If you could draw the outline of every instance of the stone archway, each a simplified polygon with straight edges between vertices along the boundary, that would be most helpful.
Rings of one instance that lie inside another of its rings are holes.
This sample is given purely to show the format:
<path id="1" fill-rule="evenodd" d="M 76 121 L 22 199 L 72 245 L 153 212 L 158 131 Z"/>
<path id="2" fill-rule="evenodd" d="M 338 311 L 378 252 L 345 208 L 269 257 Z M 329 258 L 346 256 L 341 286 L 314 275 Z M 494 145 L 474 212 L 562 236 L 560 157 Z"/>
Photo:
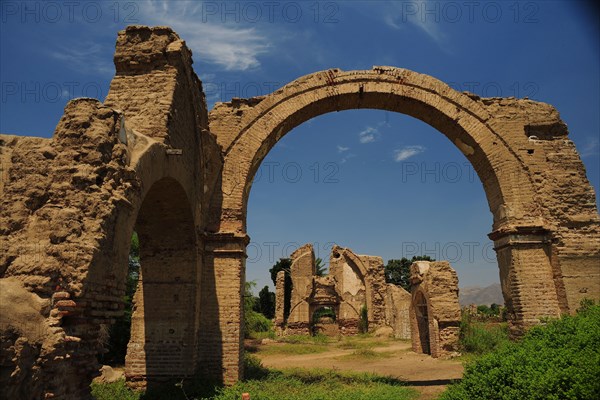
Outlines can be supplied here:
<path id="1" fill-rule="evenodd" d="M 191 206 L 182 187 L 173 178 L 163 178 L 152 185 L 141 206 L 136 223 L 136 229 L 140 242 L 140 261 L 141 265 L 137 290 L 134 297 L 130 339 L 125 360 L 125 375 L 130 386 L 136 387 L 150 387 L 168 378 L 192 376 L 195 372 L 197 363 L 197 339 L 200 303 L 198 278 L 197 241 L 193 221 Z"/>
<path id="2" fill-rule="evenodd" d="M 599 254 L 600 232 L 594 194 L 573 144 L 567 138 L 568 130 L 552 106 L 528 100 L 495 98 L 483 99 L 471 94 L 458 92 L 433 77 L 394 67 L 375 67 L 371 70 L 345 72 L 335 69 L 319 72 L 299 78 L 267 96 L 248 99 L 234 99 L 228 103 L 218 103 L 209 115 L 210 129 L 223 149 L 224 163 L 219 185 L 211 202 L 211 231 L 237 238 L 237 244 L 248 240 L 246 230 L 247 204 L 254 175 L 267 154 L 286 133 L 305 121 L 328 112 L 364 108 L 387 110 L 406 114 L 426 122 L 446 136 L 470 161 L 481 180 L 494 221 L 489 236 L 495 243 L 504 298 L 510 313 L 510 326 L 513 334 L 518 335 L 544 317 L 556 317 L 565 312 L 573 312 L 586 293 L 600 294 L 600 278 L 591 283 L 585 276 L 600 277 L 595 261 Z M 237 259 L 230 264 L 243 276 L 245 265 Z M 570 192 L 574 182 L 575 193 Z"/>

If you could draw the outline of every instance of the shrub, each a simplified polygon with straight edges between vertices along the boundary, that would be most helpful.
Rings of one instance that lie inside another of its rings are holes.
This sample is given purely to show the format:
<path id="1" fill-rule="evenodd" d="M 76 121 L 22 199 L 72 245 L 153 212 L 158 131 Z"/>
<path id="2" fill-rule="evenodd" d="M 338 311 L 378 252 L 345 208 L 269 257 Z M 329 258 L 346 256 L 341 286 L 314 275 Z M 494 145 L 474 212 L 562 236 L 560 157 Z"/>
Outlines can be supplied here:
<path id="1" fill-rule="evenodd" d="M 255 311 L 250 310 L 246 310 L 244 319 L 245 325 L 245 336 L 249 337 L 253 336 L 253 333 L 260 332 L 268 332 L 272 330 L 272 321 L 268 319 L 262 314 Z"/>
<path id="2" fill-rule="evenodd" d="M 526 334 L 521 342 L 507 344 L 467 365 L 462 381 L 449 387 L 448 391 L 441 396 L 443 400 L 467 399 L 506 400 L 529 399 L 533 400 L 596 399 L 600 389 L 600 306 L 591 306 L 587 305 L 575 316 L 565 316 L 559 320 L 551 321 L 545 326 L 533 328 Z"/>
<path id="3" fill-rule="evenodd" d="M 463 352 L 481 355 L 489 352 L 499 347 L 508 341 L 508 331 L 506 323 L 494 324 L 473 321 L 472 316 L 467 312 L 463 312 L 461 320 L 460 331 L 460 345 Z"/>
<path id="4" fill-rule="evenodd" d="M 361 306 L 360 315 L 358 330 L 359 328 L 359 333 L 367 333 L 368 331 L 368 310 L 366 305 Z"/>

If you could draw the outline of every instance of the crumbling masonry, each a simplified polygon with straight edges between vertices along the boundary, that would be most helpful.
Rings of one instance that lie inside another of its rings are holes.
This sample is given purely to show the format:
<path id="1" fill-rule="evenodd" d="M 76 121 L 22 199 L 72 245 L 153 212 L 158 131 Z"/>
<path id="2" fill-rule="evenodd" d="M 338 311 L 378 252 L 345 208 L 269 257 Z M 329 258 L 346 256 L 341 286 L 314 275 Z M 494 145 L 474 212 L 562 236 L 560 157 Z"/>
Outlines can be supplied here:
<path id="1" fill-rule="evenodd" d="M 388 326 L 396 338 L 410 339 L 409 309 L 411 301 L 410 293 L 400 287 L 385 282 L 384 267 L 381 257 L 357 255 L 348 248 L 333 246 L 330 258 L 330 271 L 327 276 L 319 277 L 315 275 L 315 257 L 312 245 L 306 244 L 291 254 L 292 264 L 290 270 L 292 289 L 290 302 L 291 306 L 289 316 L 284 316 L 285 290 L 284 271 L 278 272 L 276 290 L 276 326 L 279 333 L 283 335 L 312 333 L 313 315 L 320 307 L 330 307 L 336 315 L 337 334 L 350 335 L 359 333 L 359 322 L 361 318 L 361 309 L 366 306 L 369 331 Z"/>
<path id="2" fill-rule="evenodd" d="M 126 371 L 128 379 L 141 386 L 165 379 L 198 373 L 232 383 L 242 376 L 242 313 L 247 235 L 246 229 L 247 203 L 254 175 L 266 155 L 289 130 L 314 117 L 339 110 L 369 108 L 404 113 L 428 123 L 448 138 L 470 160 L 484 187 L 494 222 L 489 236 L 494 242 L 511 330 L 516 335 L 544 318 L 574 312 L 583 298 L 600 298 L 600 225 L 595 195 L 564 122 L 552 106 L 526 99 L 484 98 L 456 91 L 435 78 L 400 68 L 384 67 L 355 71 L 325 70 L 302 77 L 266 96 L 220 103 L 208 112 L 201 83 L 192 69 L 191 51 L 171 28 L 132 26 L 118 34 L 114 60 L 117 71 L 105 100 L 77 99 L 68 103 L 51 139 L 0 135 L 0 301 L 0 396 L 9 398 L 32 399 L 46 398 L 89 399 L 89 383 L 99 368 L 95 357 L 102 351 L 103 332 L 122 313 L 129 245 L 134 227 L 141 235 L 142 290 L 137 294 Z"/>
<path id="3" fill-rule="evenodd" d="M 461 313 L 458 294 L 458 276 L 447 261 L 436 262 L 418 261 L 411 265 L 411 287 L 412 301 L 410 309 L 410 316 L 412 336 L 412 347 L 415 352 L 429 354 L 433 357 L 439 357 L 457 351 Z"/>

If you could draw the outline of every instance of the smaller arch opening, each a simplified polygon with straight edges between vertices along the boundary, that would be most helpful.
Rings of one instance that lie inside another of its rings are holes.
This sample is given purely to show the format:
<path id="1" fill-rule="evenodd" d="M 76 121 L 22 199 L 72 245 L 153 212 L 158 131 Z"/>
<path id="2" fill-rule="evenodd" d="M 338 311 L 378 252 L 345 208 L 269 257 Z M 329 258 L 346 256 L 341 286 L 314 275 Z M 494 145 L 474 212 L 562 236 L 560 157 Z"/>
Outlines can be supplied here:
<path id="1" fill-rule="evenodd" d="M 317 335 L 334 336 L 334 337 L 339 335 L 339 326 L 337 320 L 338 319 L 337 315 L 338 311 L 336 305 L 323 305 L 315 307 L 315 308 L 311 315 L 311 335 L 315 336 Z"/>
<path id="2" fill-rule="evenodd" d="M 417 337 L 421 350 L 424 354 L 431 354 L 430 341 L 429 316 L 428 309 L 428 303 L 426 298 L 422 292 L 417 292 L 413 305 L 416 319 Z"/>

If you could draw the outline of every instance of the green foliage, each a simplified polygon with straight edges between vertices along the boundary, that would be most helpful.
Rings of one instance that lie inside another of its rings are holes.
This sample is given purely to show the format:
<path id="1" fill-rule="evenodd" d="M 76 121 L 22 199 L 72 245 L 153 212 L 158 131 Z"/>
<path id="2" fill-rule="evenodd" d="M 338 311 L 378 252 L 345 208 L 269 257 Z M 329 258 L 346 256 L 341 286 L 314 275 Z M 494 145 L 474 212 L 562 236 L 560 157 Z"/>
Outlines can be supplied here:
<path id="1" fill-rule="evenodd" d="M 327 273 L 327 269 L 325 265 L 323 264 L 323 260 L 320 258 L 316 258 L 315 263 L 315 272 L 316 276 L 325 276 Z"/>
<path id="2" fill-rule="evenodd" d="M 368 310 L 366 304 L 361 307 L 360 314 L 359 324 L 358 328 L 360 333 L 364 333 L 363 334 L 368 332 L 368 323 L 369 325 L 368 318 Z"/>
<path id="3" fill-rule="evenodd" d="M 291 258 L 281 258 L 269 271 L 274 285 L 276 285 L 276 281 L 277 273 L 283 270 L 285 273 L 284 306 L 284 320 L 286 320 L 289 315 L 291 308 L 291 296 L 293 285 L 292 280 L 290 274 L 290 270 L 292 262 Z"/>
<path id="4" fill-rule="evenodd" d="M 272 330 L 272 321 L 264 316 L 262 313 L 255 311 L 255 310 L 259 304 L 259 299 L 252 294 L 252 290 L 257 284 L 253 281 L 247 281 L 245 285 L 244 300 L 244 329 L 245 337 L 251 337 L 256 332 L 268 332 Z"/>
<path id="5" fill-rule="evenodd" d="M 460 344 L 463 352 L 481 355 L 489 352 L 499 347 L 508 341 L 508 331 L 506 323 L 498 324 L 488 324 L 481 322 L 473 321 L 472 316 L 466 311 L 462 313 L 460 329 Z"/>
<path id="6" fill-rule="evenodd" d="M 140 400 L 142 395 L 140 392 L 132 391 L 126 387 L 124 378 L 112 383 L 99 383 L 93 382 L 91 385 L 91 395 L 97 400 Z"/>
<path id="7" fill-rule="evenodd" d="M 400 260 L 394 259 L 389 260 L 385 268 L 385 272 L 386 282 L 400 286 L 410 292 L 411 288 L 410 277 L 410 267 L 414 261 L 436 261 L 428 256 L 413 256 L 411 260 L 404 257 Z"/>
<path id="8" fill-rule="evenodd" d="M 336 319 L 336 315 L 334 310 L 330 307 L 319 307 L 313 314 L 313 323 L 319 323 L 320 318 L 324 317 L 328 317 L 332 319 L 334 322 Z"/>
<path id="9" fill-rule="evenodd" d="M 561 319 L 548 322 L 546 326 L 535 327 L 528 332 L 520 342 L 507 344 L 467 365 L 462 381 L 451 386 L 440 399 L 447 400 L 463 399 L 508 400 L 532 399 L 530 400 L 596 399 L 600 390 L 600 326 L 600 306 L 586 304 L 576 316 L 565 316 Z"/>
<path id="10" fill-rule="evenodd" d="M 130 251 L 128 261 L 128 271 L 126 285 L 126 292 L 123 299 L 124 305 L 124 312 L 122 316 L 116 320 L 109 330 L 109 340 L 107 346 L 108 352 L 100 356 L 100 361 L 105 364 L 116 365 L 124 365 L 127 346 L 130 339 L 132 308 L 133 297 L 137 288 L 140 270 L 140 245 L 138 235 L 134 232 L 131 239 Z"/>
<path id="11" fill-rule="evenodd" d="M 495 317 L 500 316 L 500 307 L 498 304 L 494 303 L 489 306 L 485 305 L 481 305 L 477 306 L 477 310 L 478 314 L 484 317 Z"/>
<path id="12" fill-rule="evenodd" d="M 275 293 L 269 291 L 269 286 L 265 286 L 259 293 L 259 300 L 258 302 L 259 306 L 259 310 L 263 315 L 269 319 L 274 318 L 275 314 Z"/>

